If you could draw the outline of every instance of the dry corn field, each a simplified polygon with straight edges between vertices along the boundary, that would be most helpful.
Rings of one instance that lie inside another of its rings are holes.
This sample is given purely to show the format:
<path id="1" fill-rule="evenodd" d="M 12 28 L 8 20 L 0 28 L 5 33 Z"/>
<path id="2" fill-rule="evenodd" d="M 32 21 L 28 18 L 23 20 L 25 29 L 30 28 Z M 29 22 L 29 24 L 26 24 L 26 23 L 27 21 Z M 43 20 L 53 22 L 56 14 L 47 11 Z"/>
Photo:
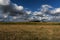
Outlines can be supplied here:
<path id="1" fill-rule="evenodd" d="M 0 24 L 0 40 L 60 40 L 60 25 L 22 25 L 24 24 L 19 25 L 15 24 L 17 25 L 12 24 L 10 25 L 6 25 L 8 24 L 4 25 Z"/>

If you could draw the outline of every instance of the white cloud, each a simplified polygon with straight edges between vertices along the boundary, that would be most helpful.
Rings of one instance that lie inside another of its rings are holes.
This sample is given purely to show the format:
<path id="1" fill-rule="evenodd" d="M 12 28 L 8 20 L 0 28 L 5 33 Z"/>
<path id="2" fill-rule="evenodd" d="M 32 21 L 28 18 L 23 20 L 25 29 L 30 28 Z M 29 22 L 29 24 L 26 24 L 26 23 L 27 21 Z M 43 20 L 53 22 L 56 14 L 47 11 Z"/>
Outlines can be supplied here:
<path id="1" fill-rule="evenodd" d="M 60 14 L 60 8 L 56 8 L 53 10 L 51 10 L 51 14 Z"/>
<path id="2" fill-rule="evenodd" d="M 42 7 L 41 11 L 45 12 L 49 10 L 49 8 L 54 8 L 52 6 L 48 5 L 43 5 L 40 7 Z"/>
<path id="3" fill-rule="evenodd" d="M 15 17 L 14 15 L 13 19 L 17 19 L 16 15 Z"/>
<path id="4" fill-rule="evenodd" d="M 8 22 L 8 21 L 12 21 L 12 23 L 14 19 L 15 21 L 22 20 L 20 21 L 24 20 L 26 17 L 27 16 L 26 13 L 24 12 L 24 8 L 25 7 L 21 6 L 16 5 L 18 4 L 10 3 L 10 0 L 0 0 L 0 16 L 3 20 L 2 21 Z M 18 15 L 19 15 L 19 16 L 18 17 Z M 25 15 L 26 15 L 26 16 L 25 17 Z M 22 19 L 20 19 L 20 18 L 21 18 Z M 1 20 L 1 19 L 0 18 L 0 20 Z M 9 20 L 7 20 L 7 19 L 8 19 Z M 26 21 L 27 20 L 25 20 L 25 21 Z"/>
<path id="5" fill-rule="evenodd" d="M 0 21 L 4 21 L 5 20 L 5 21 L 18 22 L 24 22 L 33 21 L 31 20 L 36 21 L 34 20 L 43 21 L 59 21 L 60 18 L 57 17 L 60 16 L 59 13 L 60 15 L 60 8 L 55 8 L 52 10 L 49 9 L 54 7 L 50 6 L 51 5 L 42 5 L 40 9 L 39 7 L 39 11 L 34 11 L 34 12 L 26 10 L 24 11 L 25 8 L 22 6 L 17 6 L 19 5 L 12 3 L 11 5 L 10 0 L 0 0 L 0 7 L 1 5 L 0 10 L 0 16 L 2 19 L 3 20 L 0 19 Z M 58 14 L 58 16 L 55 15 Z M 8 5 L 8 6 L 7 7 L 7 5 Z M 53 17 L 53 15 L 54 15 L 54 16 Z M 56 16 L 56 17 L 55 18 L 55 16 Z M 6 18 L 7 19 L 5 19 L 5 18 Z M 7 20 L 8 19 L 10 20 Z"/>
<path id="6" fill-rule="evenodd" d="M 0 0 L 0 5 L 9 5 L 10 4 L 10 0 Z"/>
<path id="7" fill-rule="evenodd" d="M 5 19 L 6 17 L 7 19 L 8 15 L 3 15 Z"/>
<path id="8" fill-rule="evenodd" d="M 45 4 L 47 5 L 42 5 L 42 8 L 54 8 L 52 6 Z"/>
<path id="9" fill-rule="evenodd" d="M 33 11 L 33 15 L 42 15 L 43 13 L 39 11 L 35 11 L 34 13 Z"/>
<path id="10" fill-rule="evenodd" d="M 20 11 L 24 9 L 24 7 L 23 6 L 19 6 L 16 4 L 14 4 L 16 10 Z"/>
<path id="11" fill-rule="evenodd" d="M 26 11 L 26 12 L 28 15 L 32 13 L 32 11 Z"/>
<path id="12" fill-rule="evenodd" d="M 53 7 L 49 5 L 42 5 L 42 8 L 40 8 L 40 11 L 36 11 L 32 13 L 34 14 L 30 14 L 33 16 L 29 16 L 32 18 L 29 20 L 36 20 L 43 21 L 41 20 L 45 21 L 56 22 L 58 22 L 60 18 L 60 17 L 58 19 L 58 16 L 60 16 L 59 14 L 60 14 L 60 8 L 54 8 L 53 10 Z M 50 10 L 51 7 L 52 10 Z M 34 15 L 34 19 L 33 17 Z"/>
<path id="13" fill-rule="evenodd" d="M 60 13 L 60 8 L 56 8 L 55 11 L 55 13 Z"/>

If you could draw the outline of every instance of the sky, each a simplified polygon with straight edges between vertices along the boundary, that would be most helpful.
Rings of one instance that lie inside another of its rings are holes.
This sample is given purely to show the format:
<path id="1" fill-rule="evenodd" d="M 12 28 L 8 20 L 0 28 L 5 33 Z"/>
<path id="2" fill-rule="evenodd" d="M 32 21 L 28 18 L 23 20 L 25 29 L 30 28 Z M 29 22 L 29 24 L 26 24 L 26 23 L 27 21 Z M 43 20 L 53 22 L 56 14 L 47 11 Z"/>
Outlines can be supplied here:
<path id="1" fill-rule="evenodd" d="M 28 22 L 33 21 L 46 22 L 60 22 L 60 0 L 0 0 L 0 22 Z"/>
<path id="2" fill-rule="evenodd" d="M 24 6 L 24 7 L 29 9 L 30 10 L 34 11 L 41 7 L 41 5 L 48 4 L 46 5 L 50 5 L 56 8 L 59 7 L 60 7 L 60 0 L 11 0 L 12 2 L 17 4 L 20 5 Z"/>

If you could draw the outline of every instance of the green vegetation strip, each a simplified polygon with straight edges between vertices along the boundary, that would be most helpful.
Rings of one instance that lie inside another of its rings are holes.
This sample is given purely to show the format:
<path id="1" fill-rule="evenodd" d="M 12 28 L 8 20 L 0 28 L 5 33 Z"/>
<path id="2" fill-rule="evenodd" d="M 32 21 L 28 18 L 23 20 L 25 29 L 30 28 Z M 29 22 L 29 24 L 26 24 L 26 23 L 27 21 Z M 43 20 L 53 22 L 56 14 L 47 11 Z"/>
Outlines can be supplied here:
<path id="1" fill-rule="evenodd" d="M 14 24 L 21 25 L 60 25 L 60 22 L 0 22 L 0 24 L 3 24 L 1 25 L 6 24 L 4 25 L 8 24 L 8 25 L 12 24 L 16 25 Z"/>

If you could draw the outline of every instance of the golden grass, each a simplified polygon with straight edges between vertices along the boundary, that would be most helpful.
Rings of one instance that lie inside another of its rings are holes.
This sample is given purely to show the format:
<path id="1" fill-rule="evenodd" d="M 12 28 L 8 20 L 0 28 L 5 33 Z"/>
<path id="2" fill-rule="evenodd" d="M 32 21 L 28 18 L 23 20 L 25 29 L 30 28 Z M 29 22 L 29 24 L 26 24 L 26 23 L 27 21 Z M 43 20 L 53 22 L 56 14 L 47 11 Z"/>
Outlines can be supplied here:
<path id="1" fill-rule="evenodd" d="M 60 25 L 35 25 L 29 24 L 31 25 L 26 25 L 24 24 L 25 25 L 21 24 L 22 25 L 16 24 L 11 24 L 13 25 L 9 24 L 11 25 L 6 24 L 2 25 L 0 23 L 0 40 L 60 40 Z"/>

